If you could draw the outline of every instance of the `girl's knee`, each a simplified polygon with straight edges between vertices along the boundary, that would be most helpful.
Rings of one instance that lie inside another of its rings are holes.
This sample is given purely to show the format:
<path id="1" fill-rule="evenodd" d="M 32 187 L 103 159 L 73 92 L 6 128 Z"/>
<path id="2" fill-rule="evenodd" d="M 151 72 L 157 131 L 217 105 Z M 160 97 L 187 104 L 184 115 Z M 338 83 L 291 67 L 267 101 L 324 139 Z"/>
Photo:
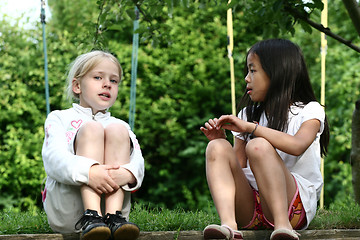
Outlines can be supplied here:
<path id="1" fill-rule="evenodd" d="M 94 121 L 90 121 L 85 123 L 84 123 L 81 127 L 77 135 L 77 138 L 81 138 L 90 139 L 94 138 L 99 139 L 103 139 L 104 135 L 104 130 L 103 126 L 99 123 Z"/>
<path id="2" fill-rule="evenodd" d="M 128 130 L 124 125 L 116 123 L 115 123 L 108 125 L 105 129 L 105 138 L 108 140 L 124 142 L 124 141 L 130 143 L 130 138 Z"/>
<path id="3" fill-rule="evenodd" d="M 273 147 L 266 139 L 259 137 L 258 137 L 249 141 L 246 146 L 245 150 L 247 155 L 249 159 L 253 159 L 253 158 L 257 159 L 265 156 L 275 149 Z"/>
<path id="4" fill-rule="evenodd" d="M 207 161 L 212 160 L 210 159 L 215 159 L 216 156 L 221 156 L 219 155 L 225 156 L 223 155 L 230 152 L 228 151 L 232 151 L 232 147 L 230 143 L 225 139 L 216 139 L 209 142 L 206 149 L 206 157 Z"/>

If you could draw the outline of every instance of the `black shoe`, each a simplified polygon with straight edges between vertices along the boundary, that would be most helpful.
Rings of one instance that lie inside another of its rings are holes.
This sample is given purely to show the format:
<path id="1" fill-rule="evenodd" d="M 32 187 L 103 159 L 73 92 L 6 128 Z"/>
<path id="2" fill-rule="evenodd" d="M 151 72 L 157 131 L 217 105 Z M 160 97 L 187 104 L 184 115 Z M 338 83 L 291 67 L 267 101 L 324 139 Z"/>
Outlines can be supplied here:
<path id="1" fill-rule="evenodd" d="M 121 211 L 116 211 L 116 214 L 107 214 L 105 217 L 105 223 L 107 224 L 111 231 L 112 237 L 113 240 L 134 240 L 138 238 L 140 233 L 140 229 L 139 228 L 136 224 L 129 222 L 127 222 L 125 218 L 122 215 Z"/>
<path id="2" fill-rule="evenodd" d="M 78 230 L 82 229 L 81 238 L 83 240 L 107 240 L 111 237 L 111 232 L 109 228 L 104 222 L 103 217 L 99 216 L 97 211 L 92 210 L 88 209 L 75 225 L 75 229 Z"/>

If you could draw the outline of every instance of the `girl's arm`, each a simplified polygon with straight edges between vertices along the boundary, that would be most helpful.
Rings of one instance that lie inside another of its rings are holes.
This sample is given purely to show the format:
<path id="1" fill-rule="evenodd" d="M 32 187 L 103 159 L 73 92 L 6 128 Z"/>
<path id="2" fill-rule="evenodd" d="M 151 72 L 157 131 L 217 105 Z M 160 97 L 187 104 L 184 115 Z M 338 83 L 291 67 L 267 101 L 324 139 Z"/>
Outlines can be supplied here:
<path id="1" fill-rule="evenodd" d="M 133 150 L 130 156 L 130 162 L 121 166 L 119 170 L 110 171 L 110 174 L 115 181 L 126 191 L 132 191 L 136 190 L 140 188 L 142 184 L 145 172 L 144 165 L 144 158 L 143 158 L 140 146 L 135 134 L 131 131 L 130 127 L 126 122 L 122 121 L 123 124 L 125 124 L 129 132 L 129 135 L 133 145 Z M 123 184 L 125 180 L 126 184 Z"/>
<path id="2" fill-rule="evenodd" d="M 237 159 L 240 164 L 242 168 L 246 168 L 247 166 L 247 157 L 245 151 L 246 142 L 238 138 L 235 138 L 234 146 L 233 148 L 235 152 Z"/>
<path id="3" fill-rule="evenodd" d="M 89 170 L 91 166 L 98 163 L 97 161 L 73 154 L 69 151 L 66 136 L 66 131 L 63 126 L 57 111 L 54 111 L 48 115 L 45 124 L 45 137 L 42 152 L 42 156 L 45 170 L 47 175 L 58 182 L 71 185 L 89 184 Z"/>
<path id="4" fill-rule="evenodd" d="M 302 154 L 311 145 L 320 129 L 320 121 L 316 119 L 311 119 L 303 122 L 298 131 L 294 136 L 288 134 L 277 130 L 272 129 L 262 126 L 256 126 L 256 124 L 244 121 L 232 115 L 225 115 L 219 118 L 217 125 L 218 129 L 222 128 L 238 132 L 245 132 L 252 133 L 254 130 L 254 135 L 257 137 L 263 137 L 268 141 L 276 148 L 280 150 L 289 154 L 297 156 Z"/>

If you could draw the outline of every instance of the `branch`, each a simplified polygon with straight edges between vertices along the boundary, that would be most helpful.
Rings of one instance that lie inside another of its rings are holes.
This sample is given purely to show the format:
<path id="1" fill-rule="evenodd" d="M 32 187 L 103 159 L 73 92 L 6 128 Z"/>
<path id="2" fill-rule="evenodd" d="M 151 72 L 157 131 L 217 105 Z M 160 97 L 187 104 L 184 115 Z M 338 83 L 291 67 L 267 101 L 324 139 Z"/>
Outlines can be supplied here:
<path id="1" fill-rule="evenodd" d="M 285 10 L 289 12 L 295 19 L 300 19 L 302 20 L 314 28 L 322 32 L 343 44 L 347 46 L 360 53 L 360 47 L 356 46 L 357 45 L 352 44 L 352 41 L 347 40 L 338 35 L 334 33 L 328 28 L 326 28 L 321 24 L 316 23 L 309 19 L 308 17 L 301 14 L 297 11 L 288 7 L 285 7 Z"/>
<path id="2" fill-rule="evenodd" d="M 143 10 L 141 6 L 141 3 L 137 2 L 139 1 L 133 0 L 133 4 L 137 7 L 139 12 L 143 15 L 145 21 L 148 22 L 152 27 L 152 23 L 151 21 L 148 17 L 148 16 Z"/>
<path id="3" fill-rule="evenodd" d="M 342 0 L 344 5 L 347 10 L 350 17 L 353 23 L 353 24 L 357 31 L 359 36 L 360 36 L 360 7 L 356 0 Z"/>
<path id="4" fill-rule="evenodd" d="M 157 28 L 154 28 L 152 22 L 152 20 L 148 18 L 148 14 L 144 11 L 142 7 L 141 8 L 142 3 L 138 3 L 140 2 L 136 0 L 132 0 L 134 5 L 138 8 L 138 10 L 141 14 L 146 22 L 150 25 L 151 33 L 151 34 L 153 37 L 155 30 L 159 35 L 160 33 Z"/>
<path id="5" fill-rule="evenodd" d="M 95 47 L 98 41 L 99 35 L 101 34 L 100 25 L 100 20 L 101 16 L 103 13 L 104 8 L 106 1 L 107 0 L 103 0 L 103 2 L 101 4 L 100 8 L 100 12 L 98 16 L 95 28 L 96 28 L 95 31 L 94 42 L 93 44 Z"/>

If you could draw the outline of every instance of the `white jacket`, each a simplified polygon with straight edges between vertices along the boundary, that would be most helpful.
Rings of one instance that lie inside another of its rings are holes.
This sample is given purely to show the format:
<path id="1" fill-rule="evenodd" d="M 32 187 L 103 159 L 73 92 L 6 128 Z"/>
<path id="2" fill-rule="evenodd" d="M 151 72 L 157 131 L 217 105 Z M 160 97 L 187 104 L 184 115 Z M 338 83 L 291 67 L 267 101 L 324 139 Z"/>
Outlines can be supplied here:
<path id="1" fill-rule="evenodd" d="M 73 104 L 72 108 L 65 110 L 57 110 L 50 113 L 45 122 L 45 137 L 42 152 L 44 166 L 47 177 L 44 192 L 43 202 L 45 211 L 47 215 L 49 224 L 54 231 L 64 233 L 76 231 L 74 227 L 77 220 L 83 215 L 84 210 L 80 193 L 80 186 L 84 184 L 88 184 L 89 178 L 89 170 L 92 165 L 99 163 L 95 160 L 80 156 L 74 154 L 74 139 L 79 128 L 85 123 L 92 120 L 99 122 L 105 127 L 111 123 L 120 123 L 127 127 L 132 142 L 133 148 L 130 158 L 130 163 L 120 166 L 132 172 L 136 180 L 136 185 L 131 187 L 127 185 L 121 187 L 125 190 L 125 197 L 122 212 L 124 217 L 128 218 L 131 206 L 130 197 L 131 192 L 141 187 L 144 176 L 144 159 L 141 152 L 140 146 L 134 134 L 127 123 L 119 119 L 110 116 L 110 112 L 93 114 L 91 108 L 84 108 L 77 104 Z"/>

